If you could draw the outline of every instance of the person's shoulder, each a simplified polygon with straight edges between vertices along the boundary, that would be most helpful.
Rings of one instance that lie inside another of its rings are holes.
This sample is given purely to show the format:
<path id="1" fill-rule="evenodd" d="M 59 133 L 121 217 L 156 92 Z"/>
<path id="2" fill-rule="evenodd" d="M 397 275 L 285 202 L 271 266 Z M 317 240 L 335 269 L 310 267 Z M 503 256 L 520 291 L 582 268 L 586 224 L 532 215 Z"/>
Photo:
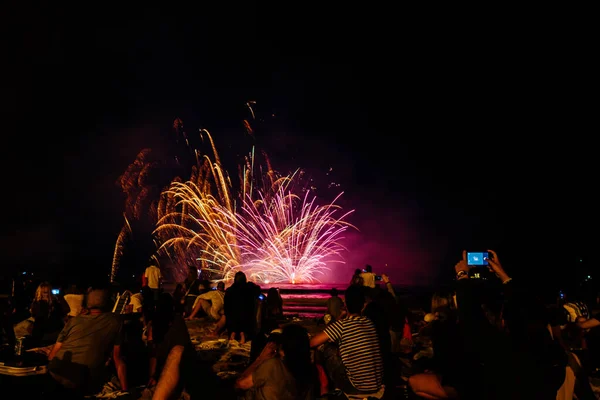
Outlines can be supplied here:
<path id="1" fill-rule="evenodd" d="M 265 360 L 259 367 L 263 370 L 276 371 L 280 370 L 283 366 L 284 365 L 282 360 L 278 357 L 272 357 L 272 358 Z"/>
<path id="2" fill-rule="evenodd" d="M 363 315 L 359 315 L 361 316 L 348 317 L 343 320 L 347 320 L 349 325 L 351 325 L 355 326 L 360 325 L 375 326 L 371 319 Z"/>
<path id="3" fill-rule="evenodd" d="M 119 314 L 116 314 L 112 312 L 108 311 L 98 314 L 98 318 L 100 318 L 113 321 L 120 323 L 122 322 L 122 320 Z"/>

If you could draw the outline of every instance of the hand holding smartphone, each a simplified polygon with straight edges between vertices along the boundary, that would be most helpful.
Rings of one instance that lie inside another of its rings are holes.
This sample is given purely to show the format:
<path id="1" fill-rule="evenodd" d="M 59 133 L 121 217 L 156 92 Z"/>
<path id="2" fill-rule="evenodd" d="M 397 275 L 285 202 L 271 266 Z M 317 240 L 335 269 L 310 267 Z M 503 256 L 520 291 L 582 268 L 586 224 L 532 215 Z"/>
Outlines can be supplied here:
<path id="1" fill-rule="evenodd" d="M 489 264 L 487 260 L 489 256 L 489 252 L 467 252 L 467 265 L 471 267 L 476 266 L 488 266 Z"/>

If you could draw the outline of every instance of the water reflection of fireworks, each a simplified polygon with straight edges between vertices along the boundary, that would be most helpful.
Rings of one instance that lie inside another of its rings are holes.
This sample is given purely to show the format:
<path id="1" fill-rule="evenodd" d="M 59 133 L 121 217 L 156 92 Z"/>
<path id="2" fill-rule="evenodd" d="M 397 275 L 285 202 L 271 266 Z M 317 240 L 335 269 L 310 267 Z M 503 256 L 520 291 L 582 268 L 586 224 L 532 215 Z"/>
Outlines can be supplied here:
<path id="1" fill-rule="evenodd" d="M 300 196 L 293 192 L 301 174 L 297 172 L 286 177 L 278 177 L 267 161 L 268 172 L 260 175 L 260 182 L 256 182 L 254 175 L 254 153 L 240 171 L 241 185 L 239 197 L 233 196 L 231 181 L 221 166 L 212 138 L 208 132 L 204 131 L 211 143 L 215 162 L 205 155 L 189 182 L 173 182 L 168 190 L 163 193 L 159 205 L 159 220 L 156 232 L 161 242 L 160 251 L 169 256 L 182 268 L 197 261 L 201 262 L 203 268 L 229 281 L 237 271 L 243 271 L 254 281 L 265 283 L 275 282 L 306 283 L 318 281 L 318 276 L 326 271 L 328 263 L 343 263 L 343 234 L 351 225 L 344 220 L 352 211 L 342 214 L 339 206 L 335 204 L 341 193 L 329 204 L 322 206 L 318 205 L 315 197 L 307 190 Z"/>

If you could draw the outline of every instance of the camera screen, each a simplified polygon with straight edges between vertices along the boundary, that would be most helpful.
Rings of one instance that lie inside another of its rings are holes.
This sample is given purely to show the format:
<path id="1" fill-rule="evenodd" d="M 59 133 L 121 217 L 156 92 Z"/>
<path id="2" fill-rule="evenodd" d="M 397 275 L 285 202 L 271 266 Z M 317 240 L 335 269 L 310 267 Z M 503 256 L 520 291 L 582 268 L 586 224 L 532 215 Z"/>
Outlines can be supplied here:
<path id="1" fill-rule="evenodd" d="M 382 280 L 382 276 L 380 275 L 376 275 L 375 278 L 376 281 L 380 281 Z"/>
<path id="2" fill-rule="evenodd" d="M 51 291 L 53 295 L 57 295 L 61 292 L 60 291 L 59 289 L 52 289 L 52 291 Z"/>
<path id="3" fill-rule="evenodd" d="M 467 254 L 467 259 L 468 265 L 479 266 L 484 266 L 488 265 L 488 261 L 484 259 L 488 257 L 488 252 L 470 252 L 468 253 Z"/>

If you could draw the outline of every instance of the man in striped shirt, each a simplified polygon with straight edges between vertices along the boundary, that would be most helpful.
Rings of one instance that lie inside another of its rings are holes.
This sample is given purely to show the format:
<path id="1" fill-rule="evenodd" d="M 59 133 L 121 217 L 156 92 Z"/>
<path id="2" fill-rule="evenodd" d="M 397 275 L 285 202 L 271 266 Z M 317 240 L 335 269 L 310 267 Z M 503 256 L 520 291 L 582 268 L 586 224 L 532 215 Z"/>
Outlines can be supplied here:
<path id="1" fill-rule="evenodd" d="M 325 330 L 312 337 L 310 344 L 313 348 L 324 344 L 323 355 L 326 370 L 335 387 L 347 394 L 373 394 L 383 390 L 383 363 L 377 333 L 374 325 L 371 320 L 361 315 L 365 302 L 364 287 L 352 284 L 345 292 L 345 300 L 348 316 L 327 326 Z"/>

